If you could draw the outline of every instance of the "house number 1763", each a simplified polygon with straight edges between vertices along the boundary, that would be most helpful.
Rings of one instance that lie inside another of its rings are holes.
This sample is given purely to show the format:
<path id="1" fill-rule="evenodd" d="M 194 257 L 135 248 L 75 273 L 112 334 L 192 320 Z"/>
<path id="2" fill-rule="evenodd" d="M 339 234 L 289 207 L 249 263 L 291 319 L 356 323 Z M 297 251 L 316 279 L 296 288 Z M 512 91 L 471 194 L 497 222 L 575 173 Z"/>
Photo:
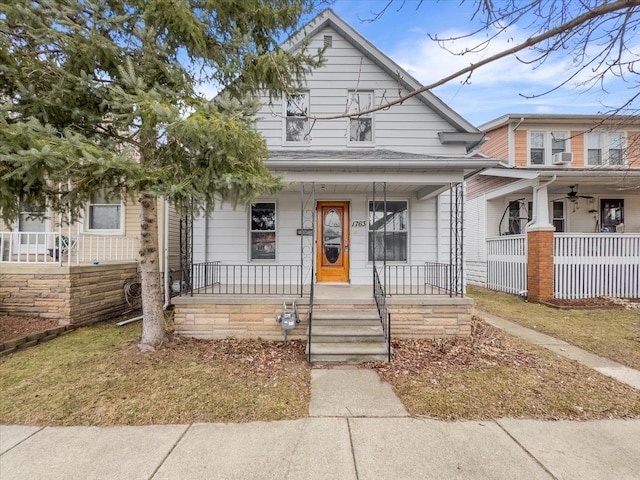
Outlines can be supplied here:
<path id="1" fill-rule="evenodd" d="M 354 227 L 365 227 L 366 225 L 366 221 L 362 220 L 353 220 L 351 226 Z"/>

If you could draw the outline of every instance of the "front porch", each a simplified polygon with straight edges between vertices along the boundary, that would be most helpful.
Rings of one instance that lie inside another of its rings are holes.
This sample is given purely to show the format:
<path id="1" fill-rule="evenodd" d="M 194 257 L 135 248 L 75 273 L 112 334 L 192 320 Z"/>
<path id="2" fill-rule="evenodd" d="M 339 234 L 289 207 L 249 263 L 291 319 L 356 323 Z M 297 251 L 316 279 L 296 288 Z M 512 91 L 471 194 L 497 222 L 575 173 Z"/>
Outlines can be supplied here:
<path id="1" fill-rule="evenodd" d="M 357 358 L 388 359 L 391 337 L 431 337 L 468 336 L 471 332 L 472 299 L 451 295 L 443 288 L 433 286 L 433 293 L 398 294 L 384 294 L 386 309 L 376 302 L 372 286 L 344 284 L 317 283 L 305 293 L 254 294 L 268 290 L 274 286 L 260 284 L 245 290 L 243 294 L 221 294 L 202 288 L 190 294 L 172 298 L 176 334 L 197 338 L 213 339 L 231 336 L 241 338 L 262 338 L 272 340 L 283 340 L 284 332 L 276 317 L 283 312 L 283 301 L 289 306 L 296 301 L 300 323 L 287 333 L 287 338 L 305 340 L 311 345 L 327 344 L 327 335 L 342 336 L 331 340 L 339 353 L 328 354 L 322 349 L 321 361 L 358 361 Z M 369 336 L 358 338 L 358 328 L 366 324 L 368 330 L 379 330 L 376 341 Z M 364 357 L 373 341 L 378 342 L 376 357 Z M 310 361 L 314 352 L 319 355 L 321 351 L 312 346 L 308 352 Z M 393 291 L 411 291 L 408 285 Z M 230 286 L 221 285 L 219 289 L 230 290 Z M 376 320 L 372 322 L 372 312 Z"/>

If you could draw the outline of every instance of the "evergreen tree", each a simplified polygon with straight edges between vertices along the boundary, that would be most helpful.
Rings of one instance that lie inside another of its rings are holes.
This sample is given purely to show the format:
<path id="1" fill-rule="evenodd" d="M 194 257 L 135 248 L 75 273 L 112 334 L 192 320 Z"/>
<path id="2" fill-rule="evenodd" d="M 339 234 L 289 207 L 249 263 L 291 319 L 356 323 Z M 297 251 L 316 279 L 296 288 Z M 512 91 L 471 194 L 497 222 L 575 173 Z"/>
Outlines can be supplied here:
<path id="1" fill-rule="evenodd" d="M 278 42 L 297 28 L 300 17 L 314 8 L 310 0 L 0 0 L 0 213 L 8 224 L 18 216 L 20 199 L 47 204 L 52 210 L 79 213 L 93 192 L 102 188 L 115 195 L 137 196 L 141 209 L 141 264 L 143 315 L 142 346 L 157 347 L 165 338 L 159 266 L 157 212 L 157 198 L 164 197 L 184 215 L 211 209 L 217 199 L 243 203 L 281 186 L 261 162 L 267 155 L 266 144 L 254 127 L 258 91 L 266 88 L 273 96 L 299 85 L 305 74 L 321 61 L 321 52 L 287 52 L 278 48 Z M 200 82 L 208 82 L 224 92 L 214 103 L 196 92 Z"/>

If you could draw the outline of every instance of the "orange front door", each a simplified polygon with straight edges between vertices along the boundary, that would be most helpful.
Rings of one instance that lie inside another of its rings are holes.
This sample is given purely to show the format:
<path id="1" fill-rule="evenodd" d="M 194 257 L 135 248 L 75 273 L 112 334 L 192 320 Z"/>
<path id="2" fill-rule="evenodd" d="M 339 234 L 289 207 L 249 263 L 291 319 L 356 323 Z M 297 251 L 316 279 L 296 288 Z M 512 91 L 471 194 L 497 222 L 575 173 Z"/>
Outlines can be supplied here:
<path id="1" fill-rule="evenodd" d="M 349 282 L 349 202 L 318 202 L 317 211 L 318 218 L 317 257 L 317 282 Z"/>

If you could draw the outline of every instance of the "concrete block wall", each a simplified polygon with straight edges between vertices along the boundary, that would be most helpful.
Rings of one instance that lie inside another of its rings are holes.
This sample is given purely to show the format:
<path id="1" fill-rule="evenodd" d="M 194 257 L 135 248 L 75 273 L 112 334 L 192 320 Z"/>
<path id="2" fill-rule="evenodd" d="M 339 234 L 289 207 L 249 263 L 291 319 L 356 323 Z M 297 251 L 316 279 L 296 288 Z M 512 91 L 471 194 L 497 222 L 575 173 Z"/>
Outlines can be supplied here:
<path id="1" fill-rule="evenodd" d="M 60 325 L 78 324 L 90 321 L 97 321 L 116 316 L 129 308 L 124 295 L 124 283 L 126 279 L 136 276 L 138 265 L 134 262 L 124 262 L 99 265 L 80 265 L 68 266 L 24 264 L 2 264 L 0 272 L 0 314 L 9 315 L 32 316 L 57 320 Z"/>

